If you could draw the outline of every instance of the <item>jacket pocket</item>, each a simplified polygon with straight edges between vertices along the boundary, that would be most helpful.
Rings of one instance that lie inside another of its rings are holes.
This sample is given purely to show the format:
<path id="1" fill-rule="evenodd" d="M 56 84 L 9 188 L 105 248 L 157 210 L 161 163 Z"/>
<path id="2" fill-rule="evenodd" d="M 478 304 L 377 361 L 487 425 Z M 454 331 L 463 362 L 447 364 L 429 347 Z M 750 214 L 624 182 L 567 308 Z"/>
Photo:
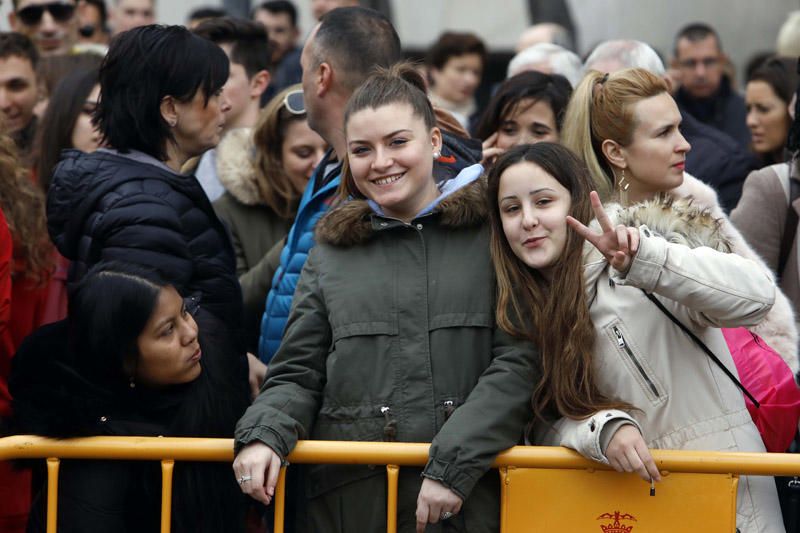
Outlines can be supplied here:
<path id="1" fill-rule="evenodd" d="M 667 391 L 656 375 L 646 358 L 642 356 L 636 344 L 632 342 L 632 337 L 627 331 L 621 321 L 617 320 L 606 327 L 606 335 L 614 346 L 617 354 L 625 366 L 640 386 L 642 391 L 652 404 L 656 405 L 666 401 Z"/>
<path id="2" fill-rule="evenodd" d="M 335 326 L 332 332 L 332 344 L 326 360 L 326 382 L 324 393 L 326 403 L 335 406 L 355 406 L 362 405 L 366 399 L 387 397 L 396 385 L 397 377 L 395 358 L 399 348 L 398 330 L 396 321 L 376 321 L 352 322 Z"/>

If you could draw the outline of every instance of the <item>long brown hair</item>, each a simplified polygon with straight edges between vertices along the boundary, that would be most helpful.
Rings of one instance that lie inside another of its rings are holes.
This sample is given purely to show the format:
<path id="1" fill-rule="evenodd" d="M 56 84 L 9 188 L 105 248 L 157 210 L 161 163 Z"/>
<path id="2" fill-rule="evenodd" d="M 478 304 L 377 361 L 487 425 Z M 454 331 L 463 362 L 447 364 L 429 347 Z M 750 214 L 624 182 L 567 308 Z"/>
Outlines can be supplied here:
<path id="1" fill-rule="evenodd" d="M 24 269 L 19 272 L 12 268 L 12 273 L 24 275 L 38 284 L 42 285 L 48 281 L 53 269 L 53 248 L 50 242 L 46 226 L 44 195 L 28 178 L 25 170 L 19 165 L 14 144 L 10 137 L 2 133 L 0 137 L 0 207 L 6 219 L 12 238 L 14 247 L 13 258 L 18 268 Z"/>
<path id="2" fill-rule="evenodd" d="M 511 335 L 529 339 L 538 345 L 541 355 L 542 377 L 533 394 L 532 405 L 537 418 L 544 419 L 547 412 L 574 418 L 584 418 L 602 409 L 631 407 L 602 394 L 597 386 L 592 363 L 595 332 L 589 313 L 583 278 L 582 255 L 584 239 L 569 229 L 563 253 L 553 268 L 552 281 L 548 282 L 539 271 L 530 268 L 514 254 L 505 236 L 500 215 L 498 196 L 501 177 L 508 168 L 524 162 L 532 163 L 548 173 L 570 192 L 571 202 L 570 215 L 587 225 L 593 215 L 589 198 L 592 182 L 585 167 L 571 151 L 558 144 L 543 142 L 532 145 L 516 146 L 499 158 L 488 175 L 488 192 L 491 232 L 491 253 L 497 280 L 496 320 L 499 327 Z"/>
<path id="3" fill-rule="evenodd" d="M 615 178 L 613 169 L 604 156 L 601 147 L 604 140 L 610 139 L 625 147 L 631 143 L 636 124 L 633 106 L 641 100 L 668 92 L 666 82 L 661 78 L 644 69 L 630 68 L 609 75 L 596 71 L 590 71 L 576 88 L 568 105 L 561 134 L 561 143 L 581 157 L 595 182 L 594 186 L 603 200 L 609 199 L 614 193 Z"/>
<path id="4" fill-rule="evenodd" d="M 288 127 L 292 122 L 308 120 L 306 113 L 292 114 L 286 107 L 284 100 L 289 93 L 303 89 L 299 83 L 288 87 L 273 97 L 261 112 L 257 123 L 253 131 L 253 141 L 256 151 L 254 171 L 257 185 L 261 198 L 278 216 L 289 220 L 294 219 L 302 192 L 296 191 L 284 169 L 282 157 L 282 149 Z"/>

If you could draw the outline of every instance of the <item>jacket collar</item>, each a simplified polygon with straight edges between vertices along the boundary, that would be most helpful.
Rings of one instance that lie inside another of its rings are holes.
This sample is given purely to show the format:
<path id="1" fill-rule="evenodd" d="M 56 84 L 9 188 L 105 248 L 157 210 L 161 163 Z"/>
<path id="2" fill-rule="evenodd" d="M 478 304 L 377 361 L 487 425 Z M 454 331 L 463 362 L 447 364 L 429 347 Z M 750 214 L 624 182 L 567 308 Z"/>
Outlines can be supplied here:
<path id="1" fill-rule="evenodd" d="M 381 231 L 408 225 L 400 221 L 384 217 L 374 212 L 367 200 L 352 200 L 335 208 L 326 214 L 319 222 L 316 229 L 316 238 L 318 242 L 344 247 L 354 246 L 365 243 Z M 434 215 L 438 216 L 438 223 L 443 226 L 457 228 L 483 225 L 489 215 L 486 201 L 486 179 L 481 177 L 443 198 L 437 205 L 429 216 Z"/>
<path id="2" fill-rule="evenodd" d="M 237 128 L 227 132 L 216 149 L 216 172 L 223 187 L 239 202 L 246 205 L 254 205 L 263 204 L 258 186 L 259 177 L 254 169 L 255 157 L 255 149 L 252 137 L 252 128 Z"/>

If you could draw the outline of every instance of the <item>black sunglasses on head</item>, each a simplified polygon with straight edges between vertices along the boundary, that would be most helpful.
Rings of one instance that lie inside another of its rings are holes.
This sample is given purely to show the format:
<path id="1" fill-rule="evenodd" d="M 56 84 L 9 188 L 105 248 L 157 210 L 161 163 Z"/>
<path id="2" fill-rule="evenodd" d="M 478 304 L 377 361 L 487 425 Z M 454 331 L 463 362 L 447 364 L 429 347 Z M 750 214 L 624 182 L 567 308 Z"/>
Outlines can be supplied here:
<path id="1" fill-rule="evenodd" d="M 16 11 L 16 15 L 22 23 L 28 26 L 34 26 L 40 23 L 46 9 L 56 22 L 67 22 L 72 18 L 75 12 L 75 5 L 58 2 L 30 5 Z"/>

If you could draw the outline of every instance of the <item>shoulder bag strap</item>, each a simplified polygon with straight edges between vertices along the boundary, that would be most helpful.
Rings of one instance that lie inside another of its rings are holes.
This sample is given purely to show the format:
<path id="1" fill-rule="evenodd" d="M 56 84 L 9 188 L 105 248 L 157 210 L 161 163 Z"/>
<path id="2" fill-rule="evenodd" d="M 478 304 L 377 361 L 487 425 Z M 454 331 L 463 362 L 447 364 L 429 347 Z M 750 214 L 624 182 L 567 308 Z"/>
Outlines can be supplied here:
<path id="1" fill-rule="evenodd" d="M 701 340 L 667 309 L 663 305 L 655 296 L 642 290 L 646 297 L 658 307 L 660 311 L 664 314 L 696 343 L 734 383 L 751 401 L 757 408 L 760 407 L 760 404 L 738 379 L 718 358 Z"/>

